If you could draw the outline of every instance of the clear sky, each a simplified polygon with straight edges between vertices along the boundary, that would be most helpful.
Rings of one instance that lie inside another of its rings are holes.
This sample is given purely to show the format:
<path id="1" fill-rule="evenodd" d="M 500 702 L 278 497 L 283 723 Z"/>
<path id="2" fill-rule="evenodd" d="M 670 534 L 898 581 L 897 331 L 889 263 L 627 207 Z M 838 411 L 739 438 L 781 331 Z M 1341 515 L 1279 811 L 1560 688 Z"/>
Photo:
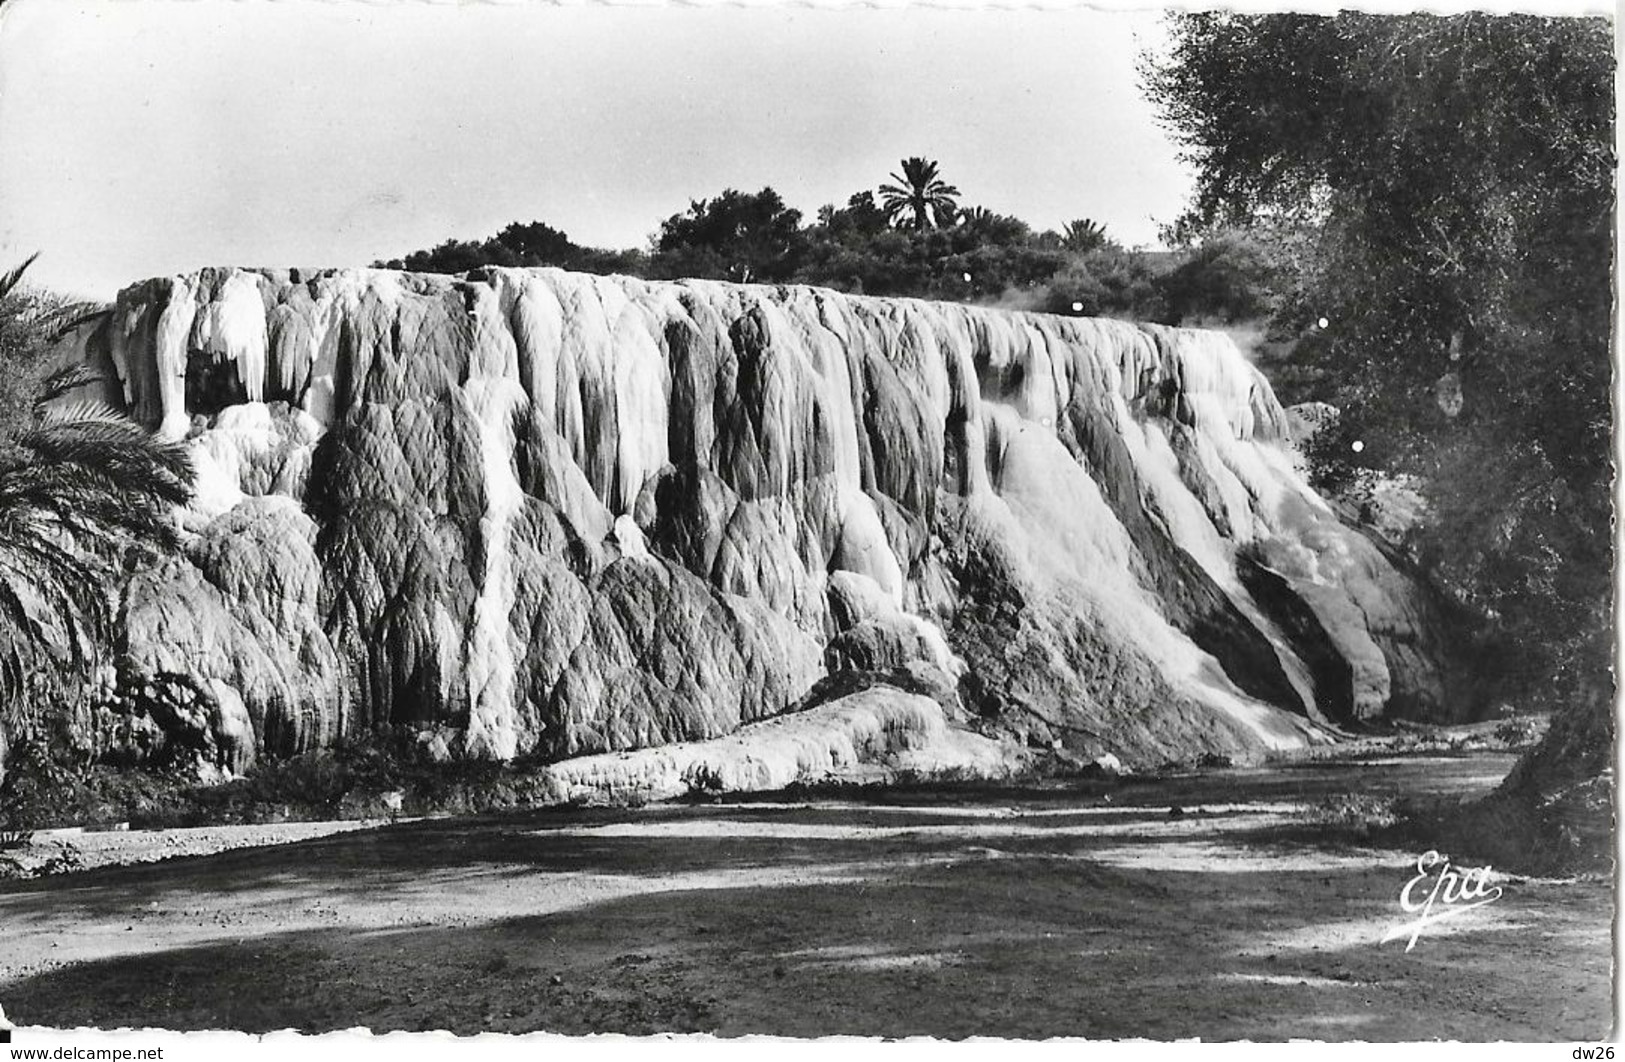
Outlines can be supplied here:
<path id="1" fill-rule="evenodd" d="M 1087 215 L 1128 244 L 1154 243 L 1157 224 L 1179 210 L 1189 181 L 1135 85 L 1136 55 L 1159 36 L 1159 16 L 1149 12 L 746 9 L 156 0 L 22 0 L 0 8 L 0 264 L 41 249 L 35 281 L 102 297 L 131 280 L 213 264 L 360 265 L 444 240 L 488 236 L 510 221 L 546 220 L 583 244 L 642 247 L 661 219 L 730 186 L 753 191 L 769 184 L 806 214 L 884 181 L 905 154 L 934 157 L 965 199 L 1048 228 Z"/>
<path id="2" fill-rule="evenodd" d="M 773 187 L 805 214 L 882 182 L 905 154 L 933 157 L 964 199 L 1047 228 L 1087 215 L 1127 245 L 1154 244 L 1157 224 L 1179 212 L 1190 178 L 1137 88 L 1135 62 L 1162 39 L 1158 13 L 1075 10 L 848 10 L 276 0 L 13 0 L 0 9 L 0 266 L 42 250 L 33 280 L 63 290 L 105 298 L 129 280 L 212 265 L 361 265 L 454 238 L 488 237 L 509 221 L 545 220 L 585 245 L 642 247 L 661 219 L 723 189 Z"/>

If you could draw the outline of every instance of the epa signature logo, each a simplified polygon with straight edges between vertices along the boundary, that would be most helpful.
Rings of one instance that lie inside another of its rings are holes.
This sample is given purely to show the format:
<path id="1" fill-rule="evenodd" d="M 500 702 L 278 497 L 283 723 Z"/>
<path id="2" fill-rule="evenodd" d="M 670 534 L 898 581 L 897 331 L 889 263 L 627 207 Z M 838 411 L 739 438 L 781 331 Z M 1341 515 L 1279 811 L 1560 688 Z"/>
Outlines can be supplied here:
<path id="1" fill-rule="evenodd" d="M 1416 864 L 1417 874 L 1406 882 L 1399 895 L 1399 903 L 1403 911 L 1416 917 L 1392 928 L 1383 938 L 1383 943 L 1409 936 L 1405 951 L 1410 953 L 1425 928 L 1493 902 L 1502 896 L 1502 886 L 1491 884 L 1493 871 L 1488 865 L 1477 868 L 1457 868 L 1447 858 L 1433 849 L 1419 857 Z"/>

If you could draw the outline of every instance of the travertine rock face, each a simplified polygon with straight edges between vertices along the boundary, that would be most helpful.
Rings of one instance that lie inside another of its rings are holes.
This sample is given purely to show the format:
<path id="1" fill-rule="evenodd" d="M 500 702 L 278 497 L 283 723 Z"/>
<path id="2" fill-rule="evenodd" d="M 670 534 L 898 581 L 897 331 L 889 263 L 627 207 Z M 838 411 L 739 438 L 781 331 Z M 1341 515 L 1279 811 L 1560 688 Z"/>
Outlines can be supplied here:
<path id="1" fill-rule="evenodd" d="M 766 716 L 816 707 L 830 675 L 927 675 L 939 701 L 990 730 L 1131 762 L 1306 743 L 1337 722 L 1400 711 L 1449 716 L 1455 710 L 1416 588 L 1302 483 L 1285 448 L 1286 420 L 1265 379 L 1219 334 L 788 288 L 604 278 L 546 270 L 485 270 L 457 278 L 376 271 L 209 271 L 134 285 L 81 353 L 109 375 L 109 395 L 158 431 L 191 440 L 200 478 L 187 556 L 142 576 L 129 591 L 120 695 L 228 767 L 325 745 L 381 724 L 419 729 L 454 755 L 571 757 L 711 739 Z"/>

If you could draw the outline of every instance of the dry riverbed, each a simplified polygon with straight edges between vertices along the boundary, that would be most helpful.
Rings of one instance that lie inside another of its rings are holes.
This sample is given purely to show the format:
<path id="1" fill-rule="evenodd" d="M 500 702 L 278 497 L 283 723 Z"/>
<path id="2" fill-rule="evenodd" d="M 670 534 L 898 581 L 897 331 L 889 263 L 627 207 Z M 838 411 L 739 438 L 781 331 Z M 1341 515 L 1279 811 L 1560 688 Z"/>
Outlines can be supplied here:
<path id="1" fill-rule="evenodd" d="M 1370 843 L 1333 812 L 1353 792 L 1365 799 L 1488 792 L 1512 765 L 1511 754 L 1482 752 L 1277 765 L 1082 789 L 887 789 L 626 809 L 578 809 L 382 824 L 337 823 L 82 835 L 70 841 L 86 870 L 0 885 L 0 1004 L 19 1025 L 318 1031 L 364 1025 L 376 1030 L 749 1033 L 1208 1039 L 1596 1039 L 1610 1028 L 1612 883 L 1598 879 L 1504 879 L 1501 899 L 1424 931 L 1412 952 L 1382 936 L 1402 919 L 1397 899 L 1419 853 Z"/>

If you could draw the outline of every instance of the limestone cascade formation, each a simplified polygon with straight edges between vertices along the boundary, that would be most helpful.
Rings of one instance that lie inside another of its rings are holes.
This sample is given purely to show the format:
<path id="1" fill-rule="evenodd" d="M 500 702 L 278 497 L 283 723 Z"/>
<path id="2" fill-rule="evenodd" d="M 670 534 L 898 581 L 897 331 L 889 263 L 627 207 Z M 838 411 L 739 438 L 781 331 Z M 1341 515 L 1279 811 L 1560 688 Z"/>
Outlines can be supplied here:
<path id="1" fill-rule="evenodd" d="M 1132 763 L 1305 744 L 1348 722 L 1395 714 L 1445 719 L 1460 712 L 1426 597 L 1362 533 L 1341 524 L 1294 470 L 1283 413 L 1266 381 L 1222 334 L 781 287 L 485 268 L 460 278 L 363 269 L 313 272 L 215 269 L 133 285 L 75 353 L 103 372 L 106 397 L 166 436 L 189 439 L 199 479 L 185 554 L 140 575 L 125 593 L 126 636 L 106 702 L 230 767 L 328 745 L 383 725 L 415 732 L 450 756 L 562 758 L 708 740 L 752 722 L 885 686 L 937 702 L 959 726 Z"/>

